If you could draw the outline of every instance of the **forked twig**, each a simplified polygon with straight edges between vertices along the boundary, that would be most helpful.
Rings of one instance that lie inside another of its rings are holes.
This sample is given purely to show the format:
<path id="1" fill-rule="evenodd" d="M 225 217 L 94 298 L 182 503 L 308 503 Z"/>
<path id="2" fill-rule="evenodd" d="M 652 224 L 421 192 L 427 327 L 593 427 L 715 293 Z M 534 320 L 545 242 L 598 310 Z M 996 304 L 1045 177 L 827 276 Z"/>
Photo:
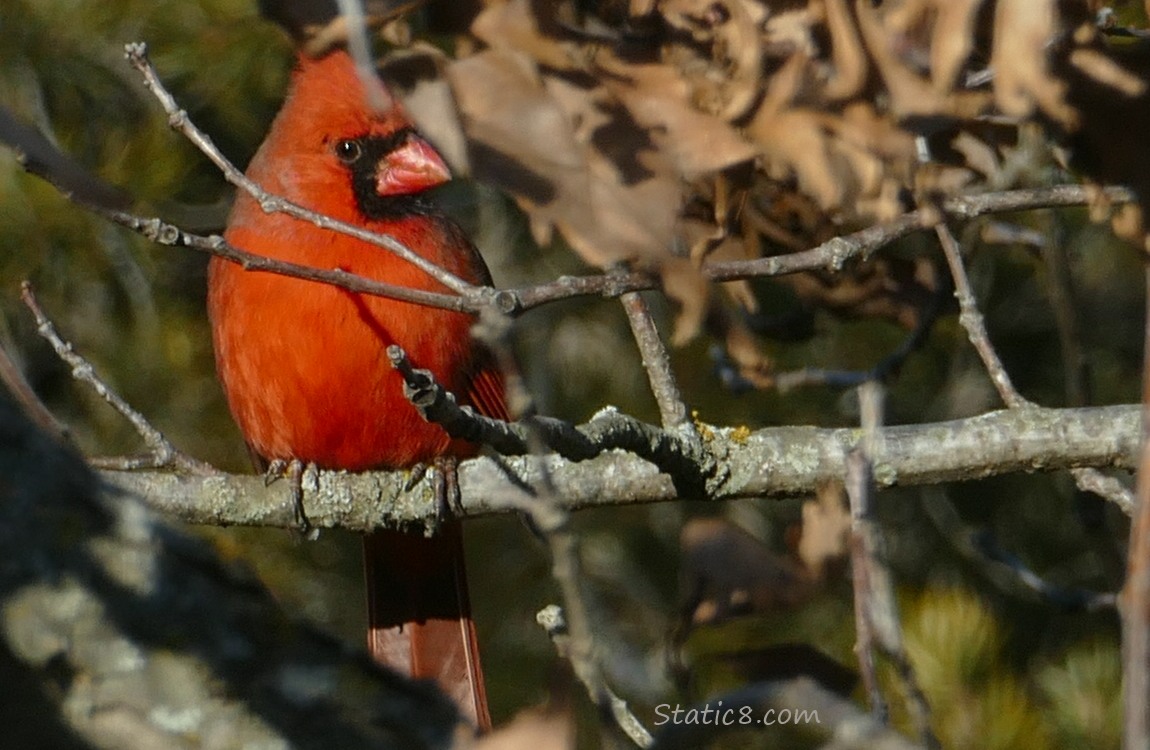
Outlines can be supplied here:
<path id="1" fill-rule="evenodd" d="M 1016 389 L 989 339 L 983 317 L 977 306 L 961 255 L 961 250 L 953 234 L 944 223 L 937 223 L 935 229 L 955 282 L 955 293 L 960 305 L 960 322 L 966 330 L 970 341 L 977 351 L 1003 402 L 1010 408 L 1033 407 L 1033 403 L 1023 397 Z M 1118 482 L 1091 468 L 1072 469 L 1071 474 L 1081 490 L 1095 493 L 1115 503 L 1128 512 L 1135 505 L 1132 493 Z"/>
<path id="2" fill-rule="evenodd" d="M 26 281 L 21 286 L 21 298 L 35 318 L 39 335 L 49 342 L 59 357 L 72 368 L 72 374 L 75 379 L 88 385 L 109 405 L 130 422 L 152 453 L 148 458 L 114 462 L 117 468 L 145 468 L 172 467 L 178 470 L 198 474 L 216 474 L 221 473 L 213 467 L 181 452 L 158 430 L 151 425 L 144 416 L 134 409 L 99 377 L 90 363 L 76 352 L 73 347 L 60 336 L 54 325 L 39 306 L 30 283 Z"/>

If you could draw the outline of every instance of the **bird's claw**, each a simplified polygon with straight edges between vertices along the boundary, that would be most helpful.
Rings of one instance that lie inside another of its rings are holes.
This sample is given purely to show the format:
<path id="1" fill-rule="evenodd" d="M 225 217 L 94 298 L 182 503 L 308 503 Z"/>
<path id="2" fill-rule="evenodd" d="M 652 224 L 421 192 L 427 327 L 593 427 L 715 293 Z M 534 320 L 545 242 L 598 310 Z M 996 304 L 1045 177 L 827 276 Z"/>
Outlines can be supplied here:
<path id="1" fill-rule="evenodd" d="M 435 459 L 434 465 L 437 470 L 433 477 L 435 496 L 437 500 L 437 520 L 440 524 L 453 518 L 463 517 L 463 508 L 458 473 L 458 459 L 453 456 L 442 456 Z"/>
<path id="2" fill-rule="evenodd" d="M 286 476 L 290 462 L 284 459 L 273 459 L 268 464 L 264 474 L 264 485 L 267 487 Z"/>
<path id="3" fill-rule="evenodd" d="M 423 463 L 419 463 L 412 466 L 409 470 L 408 476 L 404 484 L 403 490 L 405 493 L 413 490 L 426 475 L 430 465 Z"/>
<path id="4" fill-rule="evenodd" d="M 265 487 L 281 479 L 287 479 L 289 483 L 289 490 L 293 508 L 294 532 L 304 539 L 312 541 L 319 537 L 319 529 L 313 526 L 308 517 L 304 505 L 303 481 L 305 476 L 314 475 L 319 469 L 312 463 L 305 463 L 298 459 L 274 459 L 269 462 L 264 475 Z"/>

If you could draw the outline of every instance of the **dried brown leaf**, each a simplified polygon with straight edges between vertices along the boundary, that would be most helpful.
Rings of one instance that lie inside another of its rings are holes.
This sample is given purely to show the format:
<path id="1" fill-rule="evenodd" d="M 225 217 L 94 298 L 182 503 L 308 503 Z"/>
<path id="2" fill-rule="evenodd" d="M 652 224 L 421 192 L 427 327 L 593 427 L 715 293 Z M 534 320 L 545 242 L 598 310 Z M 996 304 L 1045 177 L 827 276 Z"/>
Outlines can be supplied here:
<path id="1" fill-rule="evenodd" d="M 763 41 L 759 30 L 765 18 L 765 7 L 751 0 L 667 0 L 660 8 L 668 24 L 690 31 L 697 40 L 709 44 L 711 55 L 708 73 L 695 79 L 694 98 L 704 110 L 730 122 L 745 116 L 758 99 L 761 90 L 763 50 Z"/>
<path id="2" fill-rule="evenodd" d="M 825 94 L 828 99 L 835 100 L 847 99 L 858 95 L 864 86 L 869 69 L 866 54 L 859 36 L 857 27 L 845 0 L 824 0 L 833 56 L 834 75 L 826 87 Z"/>
<path id="3" fill-rule="evenodd" d="M 1097 49 L 1081 48 L 1072 51 L 1069 56 L 1069 63 L 1098 83 L 1109 88 L 1122 95 L 1131 98 L 1143 96 L 1147 91 L 1147 82 L 1137 76 Z"/>
<path id="4" fill-rule="evenodd" d="M 796 606 L 807 600 L 814 590 L 800 567 L 788 557 L 772 551 L 745 531 L 725 520 L 717 518 L 695 518 L 688 521 L 681 532 L 680 543 L 682 554 L 682 577 L 692 625 L 722 622 L 730 617 L 753 612 L 769 612 Z"/>
<path id="5" fill-rule="evenodd" d="M 1038 110 L 1068 130 L 1075 130 L 1080 120 L 1078 112 L 1066 102 L 1067 85 L 1051 72 L 1048 48 L 1060 30 L 1055 0 L 999 0 L 996 8 L 994 41 L 991 62 L 995 71 L 994 90 L 996 104 L 1006 114 L 1018 117 L 1028 117 Z"/>
<path id="6" fill-rule="evenodd" d="M 796 553 L 800 561 L 814 580 L 822 580 L 828 568 L 843 561 L 848 553 L 851 522 L 850 514 L 843 488 L 838 484 L 828 484 L 821 488 L 814 499 L 803 502 L 801 536 L 796 545 Z"/>
<path id="7" fill-rule="evenodd" d="M 509 0 L 505 2 L 491 2 L 476 19 L 471 28 L 472 34 L 494 49 L 515 51 L 543 65 L 558 70 L 566 70 L 582 68 L 577 46 L 546 34 L 540 29 L 538 18 L 527 0 Z"/>
<path id="8" fill-rule="evenodd" d="M 392 92 L 398 97 L 420 130 L 446 159 L 458 176 L 468 175 L 470 171 L 466 139 L 452 92 L 444 72 L 450 63 L 443 52 L 430 45 L 418 42 L 409 48 L 390 55 L 380 67 L 380 73 Z"/>
<path id="9" fill-rule="evenodd" d="M 611 75 L 604 78 L 605 85 L 628 109 L 638 124 L 649 130 L 660 148 L 670 156 L 679 175 L 689 181 L 754 158 L 757 150 L 721 118 L 701 112 L 690 103 L 691 91 L 685 79 L 675 70 L 665 65 L 648 64 L 634 65 L 611 59 L 602 68 Z"/>
<path id="10" fill-rule="evenodd" d="M 701 329 L 708 310 L 710 285 L 690 260 L 682 258 L 666 258 L 659 267 L 664 291 L 674 300 L 679 303 L 679 309 L 675 319 L 671 340 L 672 344 L 678 346 L 685 344 L 694 338 Z"/>
<path id="11" fill-rule="evenodd" d="M 933 29 L 930 53 L 931 77 L 935 90 L 944 94 L 953 90 L 959 81 L 960 75 L 974 47 L 975 23 L 984 0 L 935 0 L 938 17 Z"/>
<path id="12" fill-rule="evenodd" d="M 544 88 L 530 59 L 511 51 L 489 50 L 450 64 L 447 74 L 470 140 L 471 164 L 477 178 L 503 188 L 528 206 L 549 207 L 558 201 L 561 182 L 580 184 L 586 190 L 587 175 L 582 145 L 577 141 L 566 115 Z"/>
<path id="13" fill-rule="evenodd" d="M 775 374 L 773 364 L 760 340 L 747 326 L 742 316 L 736 315 L 721 307 L 715 306 L 707 320 L 709 332 L 713 337 L 723 342 L 725 352 L 734 365 L 739 376 L 756 388 L 765 389 L 775 387 Z"/>

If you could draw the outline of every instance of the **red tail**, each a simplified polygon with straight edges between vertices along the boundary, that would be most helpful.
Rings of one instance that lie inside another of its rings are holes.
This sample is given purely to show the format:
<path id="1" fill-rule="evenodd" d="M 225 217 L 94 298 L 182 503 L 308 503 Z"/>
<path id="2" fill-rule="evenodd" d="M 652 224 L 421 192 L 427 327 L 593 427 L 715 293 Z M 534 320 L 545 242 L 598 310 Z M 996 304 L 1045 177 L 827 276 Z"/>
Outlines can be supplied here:
<path id="1" fill-rule="evenodd" d="M 435 537 L 391 531 L 376 531 L 364 537 L 365 569 L 368 603 L 368 649 L 375 661 L 397 671 L 417 678 L 434 679 L 480 730 L 490 729 L 490 721 L 476 635 L 468 596 L 460 523 L 448 523 Z"/>

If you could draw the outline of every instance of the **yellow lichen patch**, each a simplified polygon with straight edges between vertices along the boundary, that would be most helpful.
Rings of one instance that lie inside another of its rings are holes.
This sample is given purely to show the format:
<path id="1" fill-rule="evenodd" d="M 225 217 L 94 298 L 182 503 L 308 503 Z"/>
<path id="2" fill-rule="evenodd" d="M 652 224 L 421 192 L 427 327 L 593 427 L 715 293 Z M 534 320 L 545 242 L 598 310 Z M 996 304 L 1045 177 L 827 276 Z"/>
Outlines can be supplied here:
<path id="1" fill-rule="evenodd" d="M 750 437 L 752 433 L 751 429 L 744 425 L 740 425 L 731 430 L 729 438 L 737 444 L 744 445 Z"/>
<path id="2" fill-rule="evenodd" d="M 715 436 L 713 429 L 708 425 L 701 421 L 697 410 L 692 410 L 691 415 L 692 421 L 702 440 L 706 442 L 712 441 Z"/>

